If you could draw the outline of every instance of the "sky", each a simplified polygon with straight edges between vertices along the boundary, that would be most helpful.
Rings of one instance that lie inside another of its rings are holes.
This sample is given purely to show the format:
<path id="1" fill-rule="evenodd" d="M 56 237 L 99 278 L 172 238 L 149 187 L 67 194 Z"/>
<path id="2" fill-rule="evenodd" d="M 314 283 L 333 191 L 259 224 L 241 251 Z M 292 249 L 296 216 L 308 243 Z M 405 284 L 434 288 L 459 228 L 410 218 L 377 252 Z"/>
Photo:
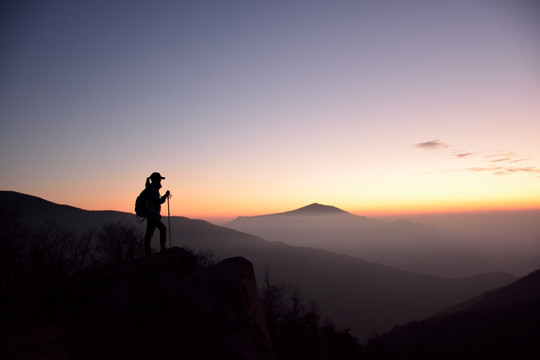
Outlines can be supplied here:
<path id="1" fill-rule="evenodd" d="M 211 220 L 287 211 L 316 202 L 338 207 L 360 215 L 418 212 L 540 208 L 540 4 L 534 0 L 378 1 L 51 1 L 4 1 L 0 7 L 0 189 L 21 192 L 89 210 L 116 210 L 133 212 L 135 198 L 143 188 L 146 177 L 156 170 L 166 177 L 162 188 L 171 190 L 171 214 Z"/>

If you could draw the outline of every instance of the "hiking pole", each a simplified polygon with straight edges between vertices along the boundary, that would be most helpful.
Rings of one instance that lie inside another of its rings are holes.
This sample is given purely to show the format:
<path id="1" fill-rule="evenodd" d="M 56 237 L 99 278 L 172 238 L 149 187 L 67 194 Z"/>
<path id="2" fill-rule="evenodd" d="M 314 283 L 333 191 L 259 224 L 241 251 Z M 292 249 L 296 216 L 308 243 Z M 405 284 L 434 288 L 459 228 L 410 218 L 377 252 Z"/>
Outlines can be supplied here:
<path id="1" fill-rule="evenodd" d="M 167 198 L 168 217 L 168 221 L 169 239 L 169 248 L 171 248 L 172 244 L 171 230 L 170 221 L 170 211 L 169 200 L 172 196 L 169 192 L 169 196 Z"/>

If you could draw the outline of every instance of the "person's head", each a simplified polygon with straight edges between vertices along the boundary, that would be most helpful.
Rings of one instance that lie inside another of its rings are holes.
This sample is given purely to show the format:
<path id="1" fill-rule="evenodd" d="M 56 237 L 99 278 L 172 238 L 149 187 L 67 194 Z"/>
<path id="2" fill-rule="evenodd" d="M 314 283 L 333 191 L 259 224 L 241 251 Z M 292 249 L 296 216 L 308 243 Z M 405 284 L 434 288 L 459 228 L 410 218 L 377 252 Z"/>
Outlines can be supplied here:
<path id="1" fill-rule="evenodd" d="M 161 180 L 166 178 L 164 177 L 162 177 L 160 173 L 156 172 L 152 173 L 151 176 L 148 178 L 150 178 L 153 184 L 160 184 Z"/>

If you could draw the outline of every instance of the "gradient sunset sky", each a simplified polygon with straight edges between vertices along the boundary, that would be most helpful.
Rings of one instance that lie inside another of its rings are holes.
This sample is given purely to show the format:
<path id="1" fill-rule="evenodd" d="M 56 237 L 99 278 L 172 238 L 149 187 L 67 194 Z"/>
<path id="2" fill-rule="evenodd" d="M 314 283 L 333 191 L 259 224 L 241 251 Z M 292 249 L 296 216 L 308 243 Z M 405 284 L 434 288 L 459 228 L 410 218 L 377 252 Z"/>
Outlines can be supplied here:
<path id="1" fill-rule="evenodd" d="M 373 1 L 8 1 L 1 4 L 0 35 L 0 188 L 35 195 L 48 200 L 92 210 L 117 210 L 133 212 L 134 200 L 154 170 L 165 176 L 163 190 L 172 190 L 171 210 L 172 214 L 205 219 L 282 212 L 319 201 L 361 215 L 405 212 L 521 208 L 540 208 L 540 2 L 531 0 Z"/>

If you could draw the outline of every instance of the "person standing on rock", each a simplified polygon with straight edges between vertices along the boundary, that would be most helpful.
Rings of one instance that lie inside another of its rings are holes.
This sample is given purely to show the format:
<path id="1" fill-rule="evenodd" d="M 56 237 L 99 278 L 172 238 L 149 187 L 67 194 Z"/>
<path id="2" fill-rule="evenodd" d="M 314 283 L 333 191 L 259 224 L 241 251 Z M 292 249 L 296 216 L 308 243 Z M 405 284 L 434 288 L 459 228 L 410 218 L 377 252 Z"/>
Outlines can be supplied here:
<path id="1" fill-rule="evenodd" d="M 145 251 L 146 256 L 151 256 L 151 248 L 150 243 L 156 227 L 160 232 L 160 249 L 162 253 L 166 250 L 166 227 L 161 220 L 160 210 L 161 212 L 161 204 L 163 204 L 170 195 L 170 191 L 168 189 L 163 196 L 160 196 L 159 190 L 162 186 L 160 181 L 166 178 L 162 177 L 160 173 L 154 172 L 146 180 L 146 187 L 148 190 L 148 202 L 147 225 L 145 237 L 144 239 Z"/>

